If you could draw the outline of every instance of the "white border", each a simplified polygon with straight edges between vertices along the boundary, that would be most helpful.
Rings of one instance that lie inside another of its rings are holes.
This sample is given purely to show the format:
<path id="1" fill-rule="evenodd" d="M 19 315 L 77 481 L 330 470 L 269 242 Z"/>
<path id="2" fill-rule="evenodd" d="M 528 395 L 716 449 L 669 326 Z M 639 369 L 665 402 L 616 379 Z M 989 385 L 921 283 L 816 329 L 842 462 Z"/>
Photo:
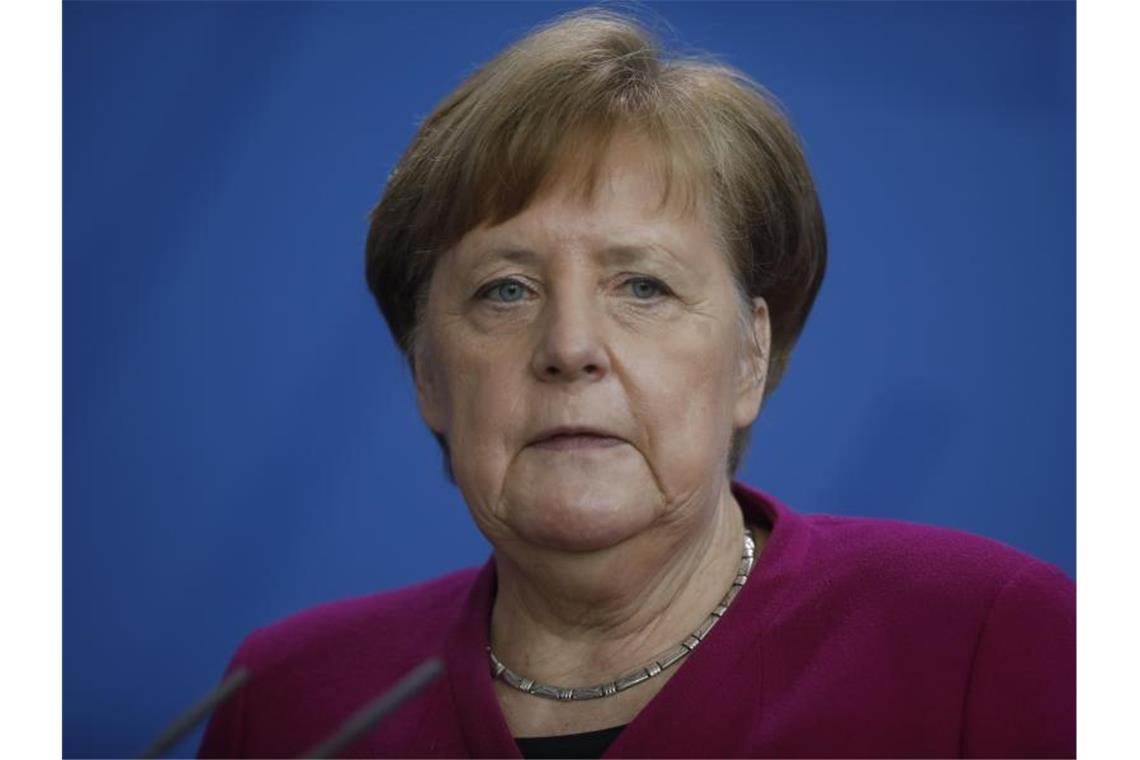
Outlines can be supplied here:
<path id="1" fill-rule="evenodd" d="M 0 85 L 5 113 L 0 122 L 0 322 L 0 462 L 0 577 L 3 583 L 2 667 L 5 687 L 0 692 L 0 713 L 3 717 L 5 755 L 13 757 L 60 756 L 62 743 L 61 482 L 61 322 L 61 171 L 61 40 L 62 8 L 58 2 L 0 3 Z"/>
<path id="2" fill-rule="evenodd" d="M 1077 392 L 1078 578 L 1078 756 L 1091 758 L 1136 756 L 1138 645 L 1136 568 L 1140 553 L 1140 491 L 1136 484 L 1140 455 L 1136 396 L 1140 389 L 1137 354 L 1140 350 L 1140 240 L 1135 225 L 1140 213 L 1139 170 L 1136 146 L 1138 136 L 1136 72 L 1140 69 L 1136 33 L 1137 15 L 1134 3 L 1077 2 L 1078 98 L 1078 163 Z"/>

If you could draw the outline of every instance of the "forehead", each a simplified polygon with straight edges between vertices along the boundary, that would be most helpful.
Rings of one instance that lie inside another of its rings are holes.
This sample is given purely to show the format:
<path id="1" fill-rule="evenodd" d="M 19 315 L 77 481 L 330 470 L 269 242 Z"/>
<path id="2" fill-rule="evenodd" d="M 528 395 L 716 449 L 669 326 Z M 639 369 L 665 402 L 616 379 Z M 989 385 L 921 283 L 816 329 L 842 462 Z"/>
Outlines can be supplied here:
<path id="1" fill-rule="evenodd" d="M 705 199 L 695 189 L 693 178 L 675 170 L 668 154 L 645 139 L 627 134 L 614 136 L 598 161 L 576 160 L 572 151 L 566 154 L 533 199 L 520 213 L 499 224 L 477 226 L 461 239 L 455 249 L 458 258 L 472 264 L 490 250 L 501 251 L 512 247 L 536 251 L 539 255 L 567 250 L 600 253 L 619 259 L 653 252 L 683 254 L 698 260 L 711 256 L 720 259 L 718 242 Z"/>

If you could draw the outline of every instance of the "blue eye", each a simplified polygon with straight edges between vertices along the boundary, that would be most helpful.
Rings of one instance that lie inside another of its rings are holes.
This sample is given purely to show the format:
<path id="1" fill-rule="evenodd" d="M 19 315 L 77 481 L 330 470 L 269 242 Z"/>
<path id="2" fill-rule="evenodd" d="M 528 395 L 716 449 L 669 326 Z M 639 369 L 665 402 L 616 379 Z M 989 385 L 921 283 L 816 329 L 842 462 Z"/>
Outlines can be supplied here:
<path id="1" fill-rule="evenodd" d="M 647 300 L 662 295 L 665 291 L 665 286 L 660 282 L 654 279 L 641 277 L 629 280 L 626 284 L 635 298 L 642 300 Z"/>
<path id="2" fill-rule="evenodd" d="M 508 303 L 520 301 L 524 298 L 526 292 L 524 286 L 517 281 L 509 280 L 505 280 L 493 284 L 484 290 L 483 297 L 490 300 Z"/>

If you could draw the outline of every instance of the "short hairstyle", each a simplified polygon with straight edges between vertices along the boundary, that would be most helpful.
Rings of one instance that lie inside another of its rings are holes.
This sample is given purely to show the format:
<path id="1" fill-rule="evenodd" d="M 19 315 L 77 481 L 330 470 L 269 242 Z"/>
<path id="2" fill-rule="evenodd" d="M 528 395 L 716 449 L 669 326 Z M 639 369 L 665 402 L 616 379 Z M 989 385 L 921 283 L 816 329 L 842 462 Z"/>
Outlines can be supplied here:
<path id="1" fill-rule="evenodd" d="M 438 105 L 423 122 L 393 172 L 373 213 L 366 245 L 366 280 L 397 344 L 413 368 L 417 334 L 435 261 L 475 226 L 500 224 L 523 211 L 547 186 L 572 172 L 585 198 L 593 194 L 608 142 L 620 131 L 632 130 L 657 146 L 666 189 L 663 204 L 677 191 L 689 206 L 707 204 L 744 304 L 759 295 L 767 302 L 772 327 L 765 397 L 777 387 L 821 284 L 826 266 L 826 238 L 823 216 L 810 172 L 797 138 L 773 96 L 743 73 L 704 57 L 667 55 L 647 28 L 628 16 L 593 8 L 571 13 L 535 30 L 475 71 Z M 747 446 L 749 429 L 734 430 L 728 463 L 730 475 L 736 472 Z M 452 478 L 447 441 L 436 435 L 444 451 L 446 473 Z"/>

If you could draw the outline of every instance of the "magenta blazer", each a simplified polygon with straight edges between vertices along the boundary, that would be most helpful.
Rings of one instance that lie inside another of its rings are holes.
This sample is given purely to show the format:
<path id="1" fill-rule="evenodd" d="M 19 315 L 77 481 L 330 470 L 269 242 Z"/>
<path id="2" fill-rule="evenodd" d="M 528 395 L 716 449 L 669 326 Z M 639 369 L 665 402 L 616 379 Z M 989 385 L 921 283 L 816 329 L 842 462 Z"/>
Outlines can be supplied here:
<path id="1" fill-rule="evenodd" d="M 1075 757 L 1075 586 L 1061 570 L 995 541 L 951 530 L 896 521 L 798 514 L 766 495 L 738 483 L 732 487 L 750 522 L 771 525 L 771 535 L 747 583 L 720 623 L 609 748 L 605 757 Z M 446 672 L 344 753 L 354 757 L 520 757 L 493 693 L 486 648 L 496 580 L 493 561 L 405 589 L 322 605 L 254 632 L 240 645 L 229 667 L 248 667 L 253 677 L 242 691 L 211 718 L 200 748 L 200 757 L 297 757 L 331 734 L 343 720 L 431 655 L 442 656 Z"/>

